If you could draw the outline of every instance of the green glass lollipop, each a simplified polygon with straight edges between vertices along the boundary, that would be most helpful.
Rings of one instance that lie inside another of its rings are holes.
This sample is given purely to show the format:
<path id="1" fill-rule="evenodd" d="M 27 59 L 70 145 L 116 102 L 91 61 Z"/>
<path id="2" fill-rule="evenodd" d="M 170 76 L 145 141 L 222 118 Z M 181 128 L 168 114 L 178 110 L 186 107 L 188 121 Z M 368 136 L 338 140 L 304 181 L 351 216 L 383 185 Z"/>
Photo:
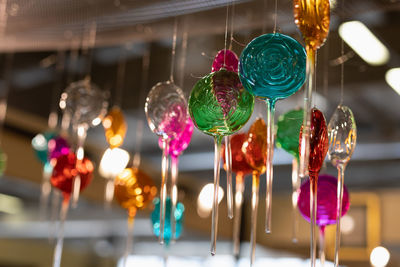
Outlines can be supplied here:
<path id="1" fill-rule="evenodd" d="M 277 142 L 277 147 L 284 149 L 285 151 L 289 153 L 298 160 L 299 158 L 299 135 L 301 126 L 303 122 L 303 109 L 295 109 L 297 110 L 292 110 L 282 115 L 278 118 L 277 129 L 277 136 L 276 134 Z"/>
<path id="2" fill-rule="evenodd" d="M 297 242 L 298 223 L 297 202 L 298 194 L 298 190 L 300 186 L 300 181 L 298 173 L 299 149 L 299 137 L 300 131 L 303 121 L 303 109 L 294 109 L 296 110 L 291 110 L 286 113 L 282 115 L 278 118 L 276 140 L 277 138 L 277 147 L 281 148 L 283 149 L 294 157 L 292 164 L 292 208 L 293 218 L 292 241 Z"/>
<path id="3" fill-rule="evenodd" d="M 196 127 L 203 132 L 214 137 L 215 143 L 214 183 L 214 194 L 213 199 L 212 222 L 211 245 L 211 254 L 215 255 L 218 218 L 218 196 L 220 164 L 220 157 L 221 143 L 223 136 L 230 135 L 239 130 L 247 122 L 251 115 L 254 107 L 254 98 L 248 91 L 244 89 L 240 81 L 237 73 L 223 69 L 218 70 L 207 75 L 198 81 L 193 88 L 189 100 L 189 113 Z"/>

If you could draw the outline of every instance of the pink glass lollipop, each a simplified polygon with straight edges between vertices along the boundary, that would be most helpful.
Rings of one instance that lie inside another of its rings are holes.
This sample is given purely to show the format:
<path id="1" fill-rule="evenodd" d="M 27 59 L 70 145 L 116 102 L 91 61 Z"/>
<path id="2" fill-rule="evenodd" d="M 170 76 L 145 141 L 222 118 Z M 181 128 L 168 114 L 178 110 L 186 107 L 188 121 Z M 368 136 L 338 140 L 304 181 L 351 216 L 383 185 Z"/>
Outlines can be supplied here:
<path id="1" fill-rule="evenodd" d="M 178 171 L 179 157 L 183 151 L 187 148 L 191 140 L 192 135 L 194 127 L 192 120 L 191 120 L 190 115 L 187 119 L 186 126 L 182 132 L 174 139 L 170 141 L 168 153 L 171 158 L 171 192 L 170 192 L 172 204 L 171 220 L 172 240 L 176 240 L 176 221 L 174 216 L 176 208 L 178 198 L 177 181 L 178 175 Z M 163 144 L 163 139 L 159 137 L 159 145 L 162 150 Z"/>
<path id="2" fill-rule="evenodd" d="M 335 224 L 337 217 L 337 181 L 336 177 L 329 175 L 319 175 L 318 181 L 317 198 L 317 210 L 316 223 L 320 229 L 320 259 L 322 264 L 325 258 L 324 253 L 325 225 Z M 308 178 L 301 186 L 298 201 L 298 207 L 300 212 L 305 219 L 310 223 L 310 181 Z M 347 212 L 350 206 L 348 189 L 344 185 L 343 195 L 342 210 L 341 216 L 344 216 Z"/>
<path id="3" fill-rule="evenodd" d="M 223 49 L 218 52 L 214 59 L 212 66 L 212 72 L 218 71 L 222 68 L 233 72 L 238 73 L 238 65 L 239 61 L 237 55 L 232 51 L 228 49 Z M 225 135 L 225 146 L 226 162 L 227 184 L 227 197 L 228 217 L 232 219 L 233 217 L 233 200 L 232 177 L 232 155 L 230 141 L 230 137 Z"/>
<path id="4" fill-rule="evenodd" d="M 146 99 L 145 107 L 145 111 L 149 127 L 155 133 L 163 139 L 162 173 L 160 196 L 160 233 L 159 237 L 162 245 L 164 242 L 165 206 L 166 202 L 166 184 L 168 169 L 168 154 L 170 141 L 178 137 L 186 126 L 188 116 L 187 107 L 187 103 L 182 90 L 170 81 L 157 83 L 150 91 Z"/>

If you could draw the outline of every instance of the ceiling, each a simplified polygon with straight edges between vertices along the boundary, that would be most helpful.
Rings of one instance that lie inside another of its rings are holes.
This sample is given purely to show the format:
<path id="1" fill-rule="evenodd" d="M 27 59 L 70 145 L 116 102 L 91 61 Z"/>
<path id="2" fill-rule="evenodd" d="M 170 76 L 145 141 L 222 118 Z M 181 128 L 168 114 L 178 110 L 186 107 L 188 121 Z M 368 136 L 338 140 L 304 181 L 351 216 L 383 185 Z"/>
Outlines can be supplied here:
<path id="1" fill-rule="evenodd" d="M 234 13 L 231 6 L 229 10 L 229 20 L 233 22 L 233 36 L 232 49 L 239 55 L 245 44 L 260 34 L 273 31 L 274 0 L 237 1 L 223 0 L 208 1 L 160 0 L 86 0 L 36 0 L 2 0 L 0 4 L 0 51 L 4 52 L 0 59 L 0 98 L 8 96 L 8 109 L 4 127 L 4 138 L 12 136 L 24 142 L 23 153 L 29 153 L 29 141 L 36 133 L 46 130 L 49 113 L 54 110 L 61 117 L 57 102 L 60 94 L 70 82 L 82 78 L 89 72 L 94 83 L 104 90 L 110 90 L 110 103 L 121 105 L 128 123 L 128 133 L 123 147 L 132 154 L 141 151 L 143 168 L 151 174 L 158 184 L 161 161 L 161 154 L 156 137 L 147 126 L 143 109 L 145 97 L 152 86 L 161 81 L 167 80 L 170 72 L 172 38 L 175 20 L 177 24 L 177 49 L 174 72 L 176 82 L 188 96 L 194 83 L 201 77 L 210 72 L 213 56 L 224 47 L 224 37 L 227 3 L 234 3 Z M 346 184 L 352 190 L 375 190 L 385 188 L 400 188 L 399 166 L 400 154 L 400 96 L 385 83 L 384 76 L 388 68 L 400 66 L 400 40 L 399 36 L 400 20 L 400 0 L 345 0 L 344 8 L 338 0 L 332 14 L 329 38 L 318 53 L 317 76 L 317 91 L 314 95 L 314 104 L 323 111 L 328 121 L 340 99 L 340 49 L 341 41 L 337 29 L 341 21 L 360 20 L 366 24 L 390 50 L 390 61 L 385 65 L 377 67 L 368 65 L 345 44 L 344 89 L 344 104 L 353 109 L 358 129 L 357 148 L 346 172 Z M 200 133 L 196 128 L 190 145 L 180 160 L 180 188 L 188 197 L 195 198 L 202 185 L 213 181 L 213 138 Z M 3 180 L 0 184 L 3 193 L 19 196 L 27 203 L 37 199 L 39 176 L 27 175 L 35 184 L 26 185 L 25 176 L 18 168 L 18 156 L 8 146 L 10 169 L 7 174 L 9 180 Z M 291 156 L 276 148 L 274 158 L 274 191 L 281 195 L 291 191 Z M 277 25 L 278 31 L 289 35 L 302 42 L 302 38 L 293 21 L 291 0 L 279 0 L 278 4 Z M 97 164 L 107 146 L 102 126 L 89 130 L 86 152 Z M 73 218 L 78 218 L 89 210 L 101 211 L 103 184 L 93 186 L 88 195 L 89 203 Z M 277 116 L 291 109 L 302 106 L 303 94 L 303 89 L 291 97 L 277 103 Z M 258 116 L 266 117 L 266 106 L 258 100 L 253 116 L 244 129 Z M 31 173 L 38 174 L 40 170 L 39 164 L 33 163 L 27 167 Z M 335 170 L 327 160 L 323 171 L 336 175 Z M 116 224 L 121 223 L 124 215 L 121 211 L 115 211 Z M 126 64 L 125 73 L 119 81 L 117 73 Z M 16 187 L 15 183 L 21 185 L 22 191 L 10 190 Z M 226 181 L 223 173 L 221 183 L 224 187 Z M 261 193 L 266 189 L 261 181 Z M 124 233 L 111 233 L 119 237 Z M 142 135 L 138 125 L 143 125 Z M 96 225 L 101 230 L 104 225 Z"/>

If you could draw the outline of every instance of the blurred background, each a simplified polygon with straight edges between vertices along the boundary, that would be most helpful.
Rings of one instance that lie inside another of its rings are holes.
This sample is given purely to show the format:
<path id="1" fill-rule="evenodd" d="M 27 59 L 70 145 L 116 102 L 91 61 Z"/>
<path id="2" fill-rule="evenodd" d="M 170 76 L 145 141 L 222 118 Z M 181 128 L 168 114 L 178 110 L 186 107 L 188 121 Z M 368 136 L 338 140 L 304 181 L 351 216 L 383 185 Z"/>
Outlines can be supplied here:
<path id="1" fill-rule="evenodd" d="M 31 138 L 49 128 L 49 114 L 62 118 L 58 103 L 61 94 L 68 84 L 90 74 L 94 83 L 109 94 L 110 106 L 120 104 L 128 124 L 128 134 L 122 147 L 133 156 L 137 151 L 142 155 L 141 169 L 152 177 L 156 185 L 160 184 L 161 151 L 158 146 L 158 139 L 147 126 L 144 110 L 145 96 L 154 84 L 169 79 L 174 22 L 177 21 L 177 41 L 175 67 L 175 80 L 187 97 L 197 80 L 210 72 L 213 56 L 224 47 L 226 15 L 229 4 L 229 33 L 233 29 L 232 50 L 239 54 L 255 36 L 274 31 L 274 0 L 195 0 L 34 0 L 0 0 L 0 97 L 7 108 L 1 135 L 1 146 L 8 158 L 6 172 L 0 180 L 0 266 L 15 267 L 51 266 L 55 232 L 54 218 L 41 220 L 39 214 L 39 199 L 43 168 L 31 148 Z M 341 261 L 346 266 L 372 266 L 369 259 L 385 259 L 386 254 L 370 254 L 375 247 L 382 246 L 388 250 L 390 258 L 386 266 L 400 266 L 400 218 L 398 204 L 400 200 L 400 76 L 400 8 L 399 0 L 331 0 L 331 20 L 329 37 L 317 55 L 317 89 L 314 95 L 314 103 L 329 119 L 340 100 L 341 65 L 344 61 L 344 104 L 353 109 L 358 129 L 357 146 L 346 171 L 345 182 L 350 192 L 351 207 L 343 226 Z M 250 234 L 250 197 L 251 179 L 247 179 L 241 230 L 242 251 L 239 259 L 232 256 L 232 221 L 227 218 L 226 199 L 221 200 L 217 257 L 209 257 L 210 219 L 209 211 L 201 213 L 198 199 L 201 189 L 213 180 L 213 139 L 195 129 L 191 143 L 180 159 L 179 199 L 185 206 L 184 232 L 179 240 L 168 247 L 161 247 L 153 233 L 149 217 L 151 208 L 138 213 L 135 223 L 132 253 L 128 263 L 134 266 L 247 266 Z M 62 266 L 102 267 L 117 266 L 123 254 L 127 230 L 126 213 L 115 202 L 110 210 L 104 209 L 104 189 L 106 181 L 98 172 L 99 161 L 108 145 L 105 139 L 103 126 L 89 129 L 84 153 L 95 163 L 95 179 L 84 192 L 77 208 L 70 211 L 65 226 L 65 240 Z M 298 243 L 292 243 L 291 178 L 291 155 L 276 147 L 274 157 L 274 173 L 272 234 L 266 235 L 263 229 L 265 213 L 265 181 L 262 175 L 257 240 L 257 266 L 299 266 L 309 257 L 309 224 L 300 217 Z M 291 36 L 304 44 L 293 18 L 293 1 L 279 0 L 277 8 L 277 31 Z M 382 45 L 382 50 L 370 46 L 373 42 L 363 35 L 363 28 L 354 27 L 352 35 L 339 35 L 339 26 L 348 21 L 360 21 Z M 293 108 L 302 107 L 303 94 L 303 90 L 277 104 L 276 117 Z M 253 115 L 243 131 L 259 116 L 266 118 L 266 108 L 263 102 L 257 101 Z M 327 229 L 327 258 L 332 261 L 335 226 Z M 337 176 L 337 171 L 327 159 L 321 172 Z M 226 192 L 226 175 L 221 171 L 221 186 Z M 344 55 L 341 55 L 341 39 L 345 39 Z M 373 261 L 376 266 L 385 266 L 385 262 Z M 125 72 L 121 74 L 121 66 L 125 66 Z"/>

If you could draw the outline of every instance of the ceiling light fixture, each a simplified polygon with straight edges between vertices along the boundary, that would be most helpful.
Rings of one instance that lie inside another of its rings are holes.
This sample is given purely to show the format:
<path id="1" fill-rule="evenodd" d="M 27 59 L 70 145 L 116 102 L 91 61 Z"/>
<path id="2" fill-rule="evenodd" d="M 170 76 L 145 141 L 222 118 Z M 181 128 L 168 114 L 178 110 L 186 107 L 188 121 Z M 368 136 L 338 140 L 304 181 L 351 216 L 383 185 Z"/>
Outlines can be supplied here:
<path id="1" fill-rule="evenodd" d="M 390 55 L 389 51 L 385 45 L 360 21 L 351 21 L 343 23 L 339 26 L 339 34 L 344 41 L 364 60 L 369 64 L 375 66 L 386 64 L 389 61 Z"/>

